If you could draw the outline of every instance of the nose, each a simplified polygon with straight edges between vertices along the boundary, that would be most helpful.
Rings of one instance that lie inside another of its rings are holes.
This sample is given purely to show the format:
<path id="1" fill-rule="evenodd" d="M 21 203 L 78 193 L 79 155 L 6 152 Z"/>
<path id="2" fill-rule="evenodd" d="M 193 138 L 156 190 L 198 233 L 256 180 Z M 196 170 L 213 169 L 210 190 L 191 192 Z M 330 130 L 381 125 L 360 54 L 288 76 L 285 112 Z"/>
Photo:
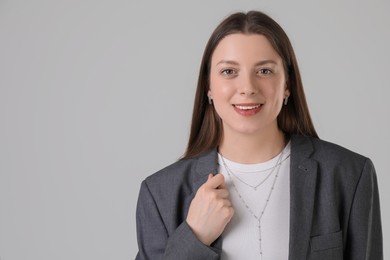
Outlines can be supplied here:
<path id="1" fill-rule="evenodd" d="M 241 96 L 247 96 L 247 97 L 256 95 L 257 93 L 257 89 L 254 80 L 251 75 L 243 76 L 245 75 L 243 75 L 240 82 L 239 83 L 240 85 L 239 92 Z"/>
<path id="2" fill-rule="evenodd" d="M 247 97 L 252 96 L 253 96 L 257 93 L 251 88 L 247 88 L 243 89 L 240 93 L 240 95 L 245 96 L 249 96 Z"/>

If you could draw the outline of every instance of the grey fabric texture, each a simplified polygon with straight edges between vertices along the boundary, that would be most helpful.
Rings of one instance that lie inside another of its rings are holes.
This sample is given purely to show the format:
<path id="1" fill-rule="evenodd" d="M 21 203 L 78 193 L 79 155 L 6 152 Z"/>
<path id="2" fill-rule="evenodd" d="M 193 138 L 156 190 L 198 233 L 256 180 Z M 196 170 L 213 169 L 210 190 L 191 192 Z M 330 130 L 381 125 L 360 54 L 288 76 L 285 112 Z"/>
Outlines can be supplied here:
<path id="1" fill-rule="evenodd" d="M 295 135 L 291 139 L 290 200 L 290 225 L 289 260 L 309 259 L 314 260 L 338 260 L 345 259 L 352 260 L 383 260 L 382 231 L 377 180 L 374 166 L 369 159 L 339 146 L 319 139 Z M 139 260 L 220 259 L 223 239 L 219 238 L 210 246 L 203 245 L 195 236 L 185 221 L 190 204 L 197 190 L 206 180 L 209 173 L 217 174 L 217 149 L 214 149 L 197 158 L 178 161 L 145 179 L 141 185 L 137 207 L 137 234 L 139 251 L 135 259 Z"/>

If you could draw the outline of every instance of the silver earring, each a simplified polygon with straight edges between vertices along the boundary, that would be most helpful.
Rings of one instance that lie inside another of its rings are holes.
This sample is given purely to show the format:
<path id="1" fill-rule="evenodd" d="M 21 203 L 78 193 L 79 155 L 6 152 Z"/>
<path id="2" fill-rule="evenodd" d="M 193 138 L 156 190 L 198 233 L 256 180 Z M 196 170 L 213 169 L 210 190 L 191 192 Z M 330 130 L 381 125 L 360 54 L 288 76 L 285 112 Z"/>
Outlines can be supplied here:
<path id="1" fill-rule="evenodd" d="M 284 105 L 287 105 L 289 96 L 286 96 L 284 99 Z"/>
<path id="2" fill-rule="evenodd" d="M 212 100 L 211 96 L 208 96 L 208 101 L 210 105 L 212 104 Z"/>

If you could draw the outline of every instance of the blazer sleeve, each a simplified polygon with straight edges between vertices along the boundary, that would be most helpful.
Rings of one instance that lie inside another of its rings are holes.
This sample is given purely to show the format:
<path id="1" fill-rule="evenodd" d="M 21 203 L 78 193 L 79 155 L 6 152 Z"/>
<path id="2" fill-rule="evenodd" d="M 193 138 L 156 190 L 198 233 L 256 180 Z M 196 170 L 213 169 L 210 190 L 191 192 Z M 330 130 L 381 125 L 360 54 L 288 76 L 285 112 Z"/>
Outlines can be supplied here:
<path id="1" fill-rule="evenodd" d="M 355 193 L 350 214 L 349 226 L 347 232 L 346 259 L 355 260 L 363 259 L 366 260 L 383 260 L 382 232 L 378 186 L 376 174 L 374 167 L 370 159 L 366 159 Z"/>
<path id="2" fill-rule="evenodd" d="M 220 250 L 213 247 L 209 247 L 200 242 L 193 233 L 185 221 L 176 228 L 170 236 L 155 200 L 145 180 L 143 181 L 141 187 L 138 199 L 136 216 L 137 226 L 138 253 L 135 260 L 180 260 L 184 259 L 193 260 L 209 259 L 214 260 L 220 259 Z"/>

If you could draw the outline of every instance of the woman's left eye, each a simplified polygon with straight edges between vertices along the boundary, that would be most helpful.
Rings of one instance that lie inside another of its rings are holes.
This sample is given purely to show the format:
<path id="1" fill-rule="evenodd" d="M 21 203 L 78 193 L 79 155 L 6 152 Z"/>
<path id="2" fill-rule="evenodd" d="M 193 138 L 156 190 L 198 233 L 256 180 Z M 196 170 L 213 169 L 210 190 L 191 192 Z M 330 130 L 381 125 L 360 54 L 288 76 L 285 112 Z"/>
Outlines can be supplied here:
<path id="1" fill-rule="evenodd" d="M 263 74 L 268 75 L 274 73 L 269 69 L 262 69 L 258 70 L 259 75 L 260 74 Z"/>

